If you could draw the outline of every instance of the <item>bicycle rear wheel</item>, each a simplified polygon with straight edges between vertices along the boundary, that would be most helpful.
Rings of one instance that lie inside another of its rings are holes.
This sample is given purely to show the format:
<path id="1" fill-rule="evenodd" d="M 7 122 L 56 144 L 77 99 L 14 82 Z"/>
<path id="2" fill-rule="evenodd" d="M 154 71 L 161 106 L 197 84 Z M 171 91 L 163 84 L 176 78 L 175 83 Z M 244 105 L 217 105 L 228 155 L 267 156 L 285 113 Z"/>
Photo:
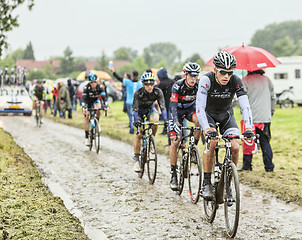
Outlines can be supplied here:
<path id="1" fill-rule="evenodd" d="M 144 141 L 142 138 L 141 144 L 141 148 L 139 160 L 140 168 L 141 169 L 139 173 L 138 171 L 138 177 L 141 178 L 143 177 L 144 172 L 144 168 L 147 156 L 147 150 L 145 146 L 144 145 Z"/>
<path id="2" fill-rule="evenodd" d="M 240 203 L 240 193 L 238 175 L 236 167 L 234 163 L 232 161 L 228 167 L 226 173 L 224 177 L 225 183 L 225 191 L 224 204 L 225 220 L 227 231 L 228 236 L 233 238 L 236 234 L 238 226 L 239 221 Z"/>
<path id="3" fill-rule="evenodd" d="M 200 194 L 202 178 L 202 167 L 200 155 L 198 148 L 194 145 L 191 150 L 188 160 L 188 180 L 189 192 L 191 197 L 191 201 L 195 204 L 198 202 Z"/>
<path id="4" fill-rule="evenodd" d="M 95 119 L 95 133 L 94 142 L 96 153 L 98 153 L 100 148 L 100 134 L 99 123 L 97 119 Z"/>
<path id="5" fill-rule="evenodd" d="M 203 199 L 204 210 L 206 218 L 206 220 L 210 223 L 212 223 L 214 221 L 216 214 L 216 212 L 218 208 L 218 204 L 216 198 L 216 197 L 213 198 L 215 199 L 208 201 L 210 200 L 207 200 Z M 214 195 L 215 197 L 216 196 L 217 190 L 217 185 L 214 180 L 214 171 L 212 171 L 211 178 L 211 182 L 213 187 Z"/>
<path id="6" fill-rule="evenodd" d="M 149 183 L 152 184 L 153 184 L 155 180 L 157 171 L 157 151 L 155 139 L 153 135 L 151 135 L 149 139 L 147 155 L 147 164 Z"/>
<path id="7" fill-rule="evenodd" d="M 181 195 L 183 190 L 184 185 L 184 181 L 185 175 L 184 177 L 185 171 L 185 166 L 187 159 L 187 155 L 183 150 L 182 148 L 179 148 L 178 152 L 177 161 L 177 168 L 176 170 L 178 182 L 178 195 Z"/>

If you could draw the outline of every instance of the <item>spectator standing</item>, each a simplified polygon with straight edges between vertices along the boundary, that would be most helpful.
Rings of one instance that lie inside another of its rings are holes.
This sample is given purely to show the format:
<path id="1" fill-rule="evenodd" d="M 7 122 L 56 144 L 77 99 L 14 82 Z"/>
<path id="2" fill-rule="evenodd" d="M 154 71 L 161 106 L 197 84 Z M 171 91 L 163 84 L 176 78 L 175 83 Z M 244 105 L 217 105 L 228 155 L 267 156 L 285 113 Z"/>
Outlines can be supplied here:
<path id="1" fill-rule="evenodd" d="M 75 100 L 74 102 L 75 98 L 75 88 L 71 81 L 71 79 L 68 79 L 67 81 L 67 85 L 69 93 L 70 100 L 71 104 L 71 109 L 68 110 L 68 118 L 72 118 L 72 111 L 74 108 Z"/>
<path id="2" fill-rule="evenodd" d="M 127 73 L 124 74 L 124 78 L 122 78 L 115 72 L 114 68 L 111 68 L 110 70 L 115 78 L 123 83 L 126 87 L 126 104 L 127 112 L 129 120 L 129 125 L 130 129 L 129 132 L 130 134 L 134 134 L 133 120 L 132 115 L 132 108 L 133 104 L 134 94 L 136 91 L 137 90 L 143 87 L 142 83 L 139 81 L 138 76 L 138 72 L 134 71 L 132 75 L 132 79 L 131 80 L 131 75 Z"/>
<path id="3" fill-rule="evenodd" d="M 167 110 L 169 109 L 170 99 L 171 97 L 172 87 L 175 82 L 175 81 L 169 78 L 167 70 L 164 68 L 160 68 L 158 72 L 157 71 L 157 76 L 159 81 L 158 88 L 160 88 L 162 91 L 164 95 L 165 101 L 165 105 Z M 167 134 L 167 129 L 166 125 L 163 129 L 162 135 L 163 135 Z M 170 139 L 168 134 L 168 145 L 170 146 Z M 168 114 L 169 116 L 169 113 Z"/>
<path id="4" fill-rule="evenodd" d="M 267 172 L 272 172 L 274 169 L 274 165 L 272 161 L 273 155 L 270 143 L 271 135 L 270 126 L 272 117 L 274 113 L 276 105 L 276 101 L 273 84 L 269 78 L 263 75 L 266 73 L 262 70 L 257 70 L 252 72 L 248 72 L 248 75 L 242 79 L 243 84 L 247 93 L 253 117 L 254 129 L 253 127 L 254 132 L 260 136 L 260 145 L 262 152 L 264 167 Z M 243 167 L 239 169 L 240 171 L 245 170 L 252 170 L 252 159 L 253 155 L 252 153 L 254 146 L 253 142 L 249 141 L 250 145 L 243 141 Z"/>
<path id="5" fill-rule="evenodd" d="M 59 83 L 56 87 L 54 84 L 53 89 L 53 116 L 56 117 L 58 108 L 58 96 L 60 85 Z"/>
<path id="6" fill-rule="evenodd" d="M 66 118 L 65 112 L 68 110 L 71 110 L 71 105 L 69 93 L 68 88 L 65 86 L 63 81 L 61 81 L 60 84 L 60 90 L 58 96 L 58 108 L 60 112 L 60 117 L 62 118 Z"/>

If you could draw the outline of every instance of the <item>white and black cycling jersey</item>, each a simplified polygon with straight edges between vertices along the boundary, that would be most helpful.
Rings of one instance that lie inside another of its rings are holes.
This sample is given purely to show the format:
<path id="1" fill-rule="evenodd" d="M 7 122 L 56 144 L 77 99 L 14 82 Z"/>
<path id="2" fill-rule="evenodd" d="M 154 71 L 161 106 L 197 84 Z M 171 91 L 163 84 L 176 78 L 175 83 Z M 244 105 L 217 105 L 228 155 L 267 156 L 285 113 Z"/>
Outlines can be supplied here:
<path id="1" fill-rule="evenodd" d="M 209 125 L 206 114 L 212 114 L 222 113 L 226 112 L 232 108 L 232 103 L 235 93 L 236 95 L 241 109 L 242 117 L 245 123 L 247 129 L 252 127 L 252 116 L 248 99 L 241 80 L 238 76 L 232 75 L 228 84 L 224 85 L 219 84 L 216 79 L 214 72 L 210 72 L 203 75 L 200 79 L 197 94 L 197 98 L 196 105 L 197 115 L 200 126 L 204 129 L 209 128 Z"/>

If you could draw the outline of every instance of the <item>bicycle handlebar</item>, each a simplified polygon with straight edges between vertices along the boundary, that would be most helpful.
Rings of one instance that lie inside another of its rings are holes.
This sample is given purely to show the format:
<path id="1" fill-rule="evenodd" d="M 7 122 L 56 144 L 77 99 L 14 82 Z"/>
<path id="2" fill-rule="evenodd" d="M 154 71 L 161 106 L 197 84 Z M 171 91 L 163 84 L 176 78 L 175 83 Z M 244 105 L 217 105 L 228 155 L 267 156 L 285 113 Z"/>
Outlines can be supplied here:
<path id="1" fill-rule="evenodd" d="M 150 125 L 148 126 L 155 125 L 163 125 L 163 123 L 156 122 L 152 122 L 147 121 L 143 122 L 142 121 L 141 125 Z M 138 127 L 137 130 L 136 136 L 137 135 L 140 133 L 140 128 L 142 127 Z"/>
<path id="2" fill-rule="evenodd" d="M 215 138 L 219 140 L 222 139 L 226 141 L 229 141 L 233 139 L 245 139 L 244 135 L 219 135 L 216 137 Z M 259 139 L 259 134 L 258 134 L 252 138 L 255 142 L 255 150 L 251 153 L 256 154 L 258 152 L 260 152 Z M 210 136 L 206 136 L 205 140 L 206 148 L 205 147 L 204 153 L 208 153 L 209 151 L 211 138 Z"/>

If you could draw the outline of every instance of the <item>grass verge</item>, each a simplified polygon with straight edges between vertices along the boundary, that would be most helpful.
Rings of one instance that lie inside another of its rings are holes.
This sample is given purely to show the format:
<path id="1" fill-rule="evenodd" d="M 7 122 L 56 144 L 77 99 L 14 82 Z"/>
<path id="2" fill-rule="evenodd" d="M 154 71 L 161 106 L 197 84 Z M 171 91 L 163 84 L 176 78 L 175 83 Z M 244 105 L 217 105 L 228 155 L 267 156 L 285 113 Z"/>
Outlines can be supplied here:
<path id="1" fill-rule="evenodd" d="M 59 197 L 54 197 L 47 187 L 41 182 L 41 177 L 29 156 L 25 154 L 23 150 L 15 144 L 12 137 L 2 129 L 0 129 L 0 197 L 1 201 L 0 210 L 0 239 L 82 239 L 88 239 L 83 230 L 78 219 L 70 214 Z"/>
<path id="2" fill-rule="evenodd" d="M 279 198 L 287 202 L 293 202 L 302 206 L 302 142 L 299 140 L 302 135 L 302 107 L 296 107 L 292 109 L 283 109 L 277 108 L 273 118 L 271 127 L 272 137 L 271 143 L 274 155 L 273 160 L 275 167 L 275 171 L 271 173 L 265 172 L 261 153 L 254 155 L 253 162 L 253 171 L 249 172 L 240 172 L 240 182 L 274 194 Z M 109 113 L 107 117 L 102 116 L 100 122 L 102 130 L 102 134 L 132 144 L 133 142 L 133 135 L 129 135 L 128 120 L 127 114 L 122 112 L 122 102 L 114 102 L 110 107 Z M 73 119 L 62 119 L 48 115 L 47 116 L 55 121 L 81 128 L 83 124 L 83 119 L 80 106 L 77 111 L 73 113 Z M 157 147 L 159 153 L 168 154 L 168 149 L 164 148 L 167 143 L 167 137 L 160 135 L 163 127 L 160 127 L 156 136 Z M 235 116 L 239 126 L 240 118 L 240 109 L 234 108 Z M 242 166 L 242 157 L 240 157 L 239 166 Z M 199 143 L 200 150 L 203 150 L 203 145 Z M 84 139 L 84 131 L 83 133 L 83 141 Z"/>

